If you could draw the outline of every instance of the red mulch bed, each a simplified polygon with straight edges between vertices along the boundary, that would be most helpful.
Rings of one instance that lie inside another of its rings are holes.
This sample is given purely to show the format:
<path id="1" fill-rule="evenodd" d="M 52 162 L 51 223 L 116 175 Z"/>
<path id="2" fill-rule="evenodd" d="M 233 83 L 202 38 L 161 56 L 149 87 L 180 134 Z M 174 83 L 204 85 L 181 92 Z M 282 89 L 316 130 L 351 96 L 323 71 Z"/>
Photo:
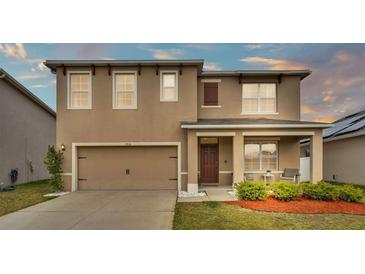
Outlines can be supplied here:
<path id="1" fill-rule="evenodd" d="M 339 213 L 352 214 L 365 215 L 365 203 L 353 203 L 339 200 L 337 201 L 321 201 L 308 199 L 304 198 L 300 198 L 296 200 L 286 202 L 277 200 L 271 197 L 264 201 L 247 201 L 243 200 L 235 201 L 230 201 L 226 203 L 238 205 L 244 208 L 248 208 L 256 210 L 269 211 L 275 212 L 296 213 Z"/>

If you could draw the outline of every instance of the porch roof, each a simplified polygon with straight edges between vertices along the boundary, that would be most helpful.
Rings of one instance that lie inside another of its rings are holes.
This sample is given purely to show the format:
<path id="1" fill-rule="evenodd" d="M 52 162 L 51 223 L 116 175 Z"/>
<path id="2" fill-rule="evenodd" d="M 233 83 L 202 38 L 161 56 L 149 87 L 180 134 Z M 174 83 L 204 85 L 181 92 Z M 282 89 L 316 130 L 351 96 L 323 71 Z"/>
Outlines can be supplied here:
<path id="1" fill-rule="evenodd" d="M 258 119 L 242 118 L 244 119 L 199 119 L 195 122 L 181 122 L 181 128 L 192 129 L 221 129 L 244 128 L 300 128 L 327 128 L 332 127 L 332 124 L 307 121 L 303 121 L 283 120 L 262 118 Z"/>

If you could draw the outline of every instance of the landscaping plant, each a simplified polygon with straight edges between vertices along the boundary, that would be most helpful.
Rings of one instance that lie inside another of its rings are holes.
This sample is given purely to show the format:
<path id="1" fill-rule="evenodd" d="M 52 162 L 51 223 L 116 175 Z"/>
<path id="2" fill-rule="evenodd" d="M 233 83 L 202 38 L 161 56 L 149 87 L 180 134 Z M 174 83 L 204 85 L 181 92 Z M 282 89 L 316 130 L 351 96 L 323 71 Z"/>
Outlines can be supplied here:
<path id="1" fill-rule="evenodd" d="M 235 186 L 238 198 L 242 200 L 264 200 L 267 198 L 268 194 L 268 190 L 266 186 L 263 182 L 255 182 L 243 181 L 239 183 Z"/>
<path id="2" fill-rule="evenodd" d="M 342 201 L 343 200 L 350 202 L 360 202 L 364 199 L 364 195 L 363 190 L 357 187 L 355 187 L 351 185 L 346 185 L 344 186 L 338 186 L 340 189 L 340 193 L 339 197 Z"/>
<path id="3" fill-rule="evenodd" d="M 271 187 L 272 192 L 273 190 L 273 197 L 279 200 L 284 201 L 288 201 L 293 200 L 301 196 L 301 189 L 299 185 L 295 184 L 292 182 L 275 182 Z"/>
<path id="4" fill-rule="evenodd" d="M 302 184 L 303 192 L 303 196 L 309 198 L 319 200 L 323 200 L 327 201 L 332 200 L 336 200 L 339 198 L 340 192 L 341 191 L 340 187 L 323 181 L 320 182 L 316 184 L 306 183 Z"/>
<path id="5" fill-rule="evenodd" d="M 43 162 L 46 164 L 48 172 L 49 172 L 50 176 L 49 182 L 54 188 L 58 190 L 62 190 L 63 188 L 63 182 L 61 174 L 62 172 L 63 153 L 61 151 L 57 151 L 54 146 L 48 146 L 48 150 L 45 161 Z"/>

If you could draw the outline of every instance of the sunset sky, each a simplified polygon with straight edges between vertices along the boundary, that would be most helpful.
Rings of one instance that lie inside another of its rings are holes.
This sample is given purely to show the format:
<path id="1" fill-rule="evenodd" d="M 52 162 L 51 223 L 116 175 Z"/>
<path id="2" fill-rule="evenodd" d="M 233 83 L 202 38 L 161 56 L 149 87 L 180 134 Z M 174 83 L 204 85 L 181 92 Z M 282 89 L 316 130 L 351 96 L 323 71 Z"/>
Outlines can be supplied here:
<path id="1" fill-rule="evenodd" d="M 0 44 L 0 66 L 54 109 L 56 104 L 55 87 L 55 78 L 42 63 L 45 59 L 185 59 L 205 59 L 205 69 L 211 70 L 266 69 L 310 69 L 313 74 L 302 81 L 301 95 L 302 115 L 302 120 L 324 121 L 329 122 L 357 111 L 365 109 L 365 44 Z"/>

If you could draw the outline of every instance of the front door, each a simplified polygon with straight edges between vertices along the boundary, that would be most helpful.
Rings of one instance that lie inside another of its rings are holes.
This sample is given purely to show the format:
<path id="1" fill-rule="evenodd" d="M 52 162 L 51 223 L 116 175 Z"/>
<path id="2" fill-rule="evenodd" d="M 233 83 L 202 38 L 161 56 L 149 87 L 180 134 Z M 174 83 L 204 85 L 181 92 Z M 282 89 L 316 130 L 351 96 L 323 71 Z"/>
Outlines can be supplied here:
<path id="1" fill-rule="evenodd" d="M 218 184 L 219 182 L 218 176 L 219 174 L 219 149 L 218 144 L 201 144 L 200 151 L 200 183 L 203 184 Z"/>

